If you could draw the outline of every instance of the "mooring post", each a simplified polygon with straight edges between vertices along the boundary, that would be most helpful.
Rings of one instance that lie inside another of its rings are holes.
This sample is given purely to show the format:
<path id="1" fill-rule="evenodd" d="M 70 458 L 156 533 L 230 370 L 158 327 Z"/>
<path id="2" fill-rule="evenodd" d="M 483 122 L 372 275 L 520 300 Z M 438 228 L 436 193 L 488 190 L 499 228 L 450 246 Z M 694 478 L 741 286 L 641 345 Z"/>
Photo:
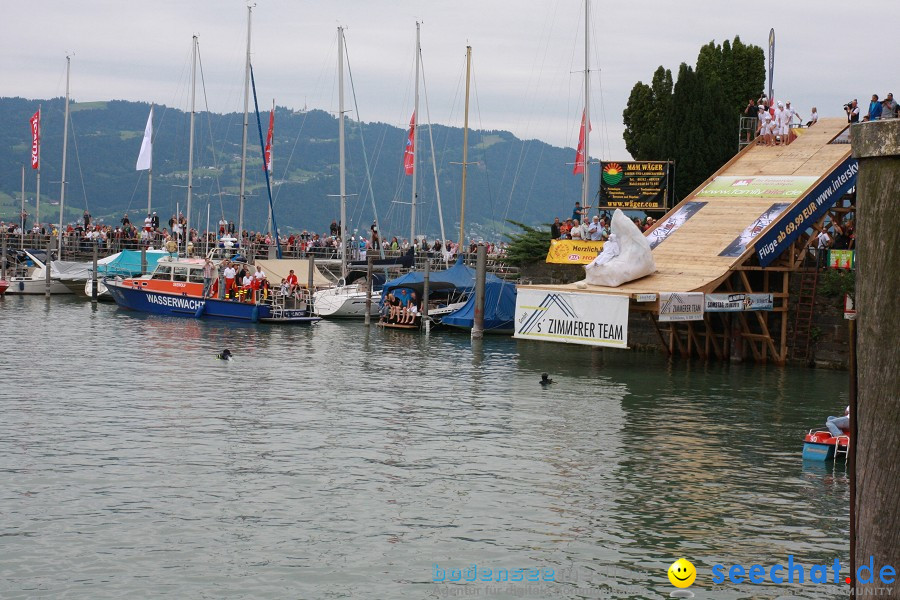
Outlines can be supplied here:
<path id="1" fill-rule="evenodd" d="M 7 275 L 8 261 L 7 256 L 8 244 L 7 237 L 7 233 L 7 231 L 0 232 L 0 239 L 2 239 L 2 257 L 0 257 L 0 280 L 5 280 Z"/>
<path id="2" fill-rule="evenodd" d="M 475 302 L 475 307 L 473 323 L 471 334 L 471 338 L 482 338 L 484 333 L 484 315 L 486 268 L 486 248 L 483 243 L 477 245 L 476 258 Z"/>
<path id="3" fill-rule="evenodd" d="M 426 258 L 424 266 L 423 287 L 423 301 L 422 320 L 424 324 L 426 334 L 430 333 L 430 319 L 428 315 L 428 306 L 430 295 L 430 257 L 426 254 Z"/>
<path id="4" fill-rule="evenodd" d="M 93 240 L 92 259 L 92 275 L 91 298 L 92 304 L 96 305 L 98 293 L 98 261 L 99 243 L 97 239 Z"/>
<path id="5" fill-rule="evenodd" d="M 51 286 L 51 270 L 52 254 L 55 243 L 55 236 L 50 236 L 47 245 L 47 251 L 45 267 L 45 295 L 48 299 L 51 294 L 50 290 Z"/>
<path id="6" fill-rule="evenodd" d="M 365 312 L 364 322 L 367 327 L 370 326 L 371 320 L 372 291 L 373 287 L 373 262 L 374 256 L 370 254 L 367 257 L 366 293 Z"/>
<path id="7" fill-rule="evenodd" d="M 141 273 L 146 275 L 147 271 L 147 250 L 146 245 L 141 245 Z"/>
<path id="8" fill-rule="evenodd" d="M 315 258 L 312 254 L 308 254 L 308 285 L 307 290 L 310 296 L 312 295 L 314 287 Z"/>
<path id="9" fill-rule="evenodd" d="M 900 119 L 888 119 L 851 125 L 852 155 L 859 160 L 856 203 L 857 265 L 855 284 L 856 334 L 857 348 L 855 371 L 851 370 L 850 378 L 856 377 L 855 395 L 850 394 L 850 542 L 851 574 L 855 574 L 857 565 L 867 565 L 873 555 L 877 565 L 900 565 L 900 547 L 897 543 L 898 503 L 884 499 L 896 498 L 900 488 L 900 448 L 897 423 L 900 418 L 900 372 L 897 368 L 900 352 L 897 345 L 900 323 L 896 316 L 896 301 L 900 291 L 900 279 L 897 275 L 900 264 L 896 233 L 897 191 L 900 187 Z M 852 591 L 858 596 L 884 589 L 887 596 L 896 597 L 900 591 L 899 583 L 886 587 L 873 575 L 867 584 L 854 577 Z"/>

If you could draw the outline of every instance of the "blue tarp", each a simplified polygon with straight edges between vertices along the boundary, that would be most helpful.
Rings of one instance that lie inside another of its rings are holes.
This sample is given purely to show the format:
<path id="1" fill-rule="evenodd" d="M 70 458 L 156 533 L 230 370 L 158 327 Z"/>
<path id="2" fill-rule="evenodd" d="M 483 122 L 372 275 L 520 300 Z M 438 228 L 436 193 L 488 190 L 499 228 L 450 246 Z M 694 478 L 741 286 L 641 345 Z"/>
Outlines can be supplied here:
<path id="1" fill-rule="evenodd" d="M 473 292 L 475 284 L 475 269 L 464 265 L 460 259 L 449 269 L 442 271 L 432 271 L 429 276 L 430 283 L 448 284 L 463 292 Z M 396 288 L 417 284 L 421 284 L 424 280 L 424 273 L 419 271 L 413 271 L 385 283 L 382 289 L 382 302 L 390 291 Z M 501 279 L 492 274 L 486 274 L 486 282 L 502 282 Z"/>
<path id="2" fill-rule="evenodd" d="M 513 330 L 516 300 L 516 288 L 515 284 L 503 281 L 492 275 L 494 281 L 486 281 L 485 290 L 484 313 L 484 330 Z M 474 321 L 475 305 L 475 296 L 473 292 L 469 297 L 465 305 L 455 312 L 442 318 L 441 323 L 456 327 L 471 329 Z"/>
<path id="3" fill-rule="evenodd" d="M 125 276 L 134 276 L 142 274 L 141 263 L 141 252 L 132 250 L 123 250 L 118 258 L 108 264 L 102 265 L 98 265 L 98 270 L 101 276 L 114 276 L 118 275 Z M 153 271 L 159 259 L 169 254 L 165 252 L 146 252 L 147 272 Z"/>

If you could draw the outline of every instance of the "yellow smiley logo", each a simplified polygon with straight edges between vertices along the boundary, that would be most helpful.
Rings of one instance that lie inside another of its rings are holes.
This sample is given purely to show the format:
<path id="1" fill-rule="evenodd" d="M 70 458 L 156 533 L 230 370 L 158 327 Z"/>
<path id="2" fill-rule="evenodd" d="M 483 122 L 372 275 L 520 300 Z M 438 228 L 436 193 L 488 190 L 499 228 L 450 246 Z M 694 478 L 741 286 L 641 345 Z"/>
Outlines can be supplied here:
<path id="1" fill-rule="evenodd" d="M 672 585 L 678 588 L 686 588 L 692 585 L 696 578 L 697 573 L 693 564 L 684 558 L 681 558 L 670 565 L 667 574 Z"/>

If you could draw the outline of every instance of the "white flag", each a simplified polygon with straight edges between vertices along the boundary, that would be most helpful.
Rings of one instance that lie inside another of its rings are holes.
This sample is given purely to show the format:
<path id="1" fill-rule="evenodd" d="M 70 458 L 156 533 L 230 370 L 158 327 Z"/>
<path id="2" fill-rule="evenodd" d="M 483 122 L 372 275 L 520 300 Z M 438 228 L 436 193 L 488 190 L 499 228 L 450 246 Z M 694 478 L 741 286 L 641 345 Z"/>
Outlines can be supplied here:
<path id="1" fill-rule="evenodd" d="M 152 138 L 153 116 L 153 107 L 151 106 L 150 112 L 145 129 L 144 135 L 136 165 L 136 170 L 148 170 L 152 168 Z"/>

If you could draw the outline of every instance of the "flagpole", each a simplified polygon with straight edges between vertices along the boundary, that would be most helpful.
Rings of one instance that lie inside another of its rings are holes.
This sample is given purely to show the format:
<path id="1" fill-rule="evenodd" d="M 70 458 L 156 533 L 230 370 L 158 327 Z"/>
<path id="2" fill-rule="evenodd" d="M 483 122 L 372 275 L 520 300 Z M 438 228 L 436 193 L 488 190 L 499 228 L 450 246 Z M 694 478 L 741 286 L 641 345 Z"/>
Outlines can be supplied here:
<path id="1" fill-rule="evenodd" d="M 416 154 L 418 151 L 418 126 L 419 92 L 420 51 L 420 24 L 417 20 L 416 25 L 415 75 L 415 87 L 413 135 L 412 188 L 411 203 L 410 246 L 415 247 L 416 212 L 417 192 L 417 165 Z"/>
<path id="2" fill-rule="evenodd" d="M 63 249 L 62 244 L 63 232 L 64 204 L 66 181 L 66 168 L 67 146 L 68 131 L 69 111 L 70 85 L 70 66 L 71 56 L 66 56 L 67 65 L 66 84 L 66 91 L 64 121 L 63 150 L 61 170 L 60 212 L 59 219 L 58 242 L 58 259 L 63 259 Z M 50 258 L 48 255 L 48 269 L 49 267 Z"/>
<path id="3" fill-rule="evenodd" d="M 582 130 L 584 131 L 583 177 L 582 196 L 582 209 L 587 212 L 589 197 L 589 147 L 590 125 L 590 78 L 589 80 L 590 66 L 589 46 L 590 40 L 590 0 L 585 0 L 585 71 L 584 86 L 585 104 L 583 116 Z M 586 216 L 586 212 L 582 216 Z"/>
<path id="4" fill-rule="evenodd" d="M 251 28 L 252 6 L 248 6 L 246 62 L 245 73 L 244 114 L 242 136 L 242 149 L 241 168 L 240 191 L 239 216 L 238 232 L 239 239 L 243 240 L 243 220 L 246 184 L 245 180 L 246 176 L 246 165 L 247 143 L 248 121 L 249 99 L 250 59 Z"/>

